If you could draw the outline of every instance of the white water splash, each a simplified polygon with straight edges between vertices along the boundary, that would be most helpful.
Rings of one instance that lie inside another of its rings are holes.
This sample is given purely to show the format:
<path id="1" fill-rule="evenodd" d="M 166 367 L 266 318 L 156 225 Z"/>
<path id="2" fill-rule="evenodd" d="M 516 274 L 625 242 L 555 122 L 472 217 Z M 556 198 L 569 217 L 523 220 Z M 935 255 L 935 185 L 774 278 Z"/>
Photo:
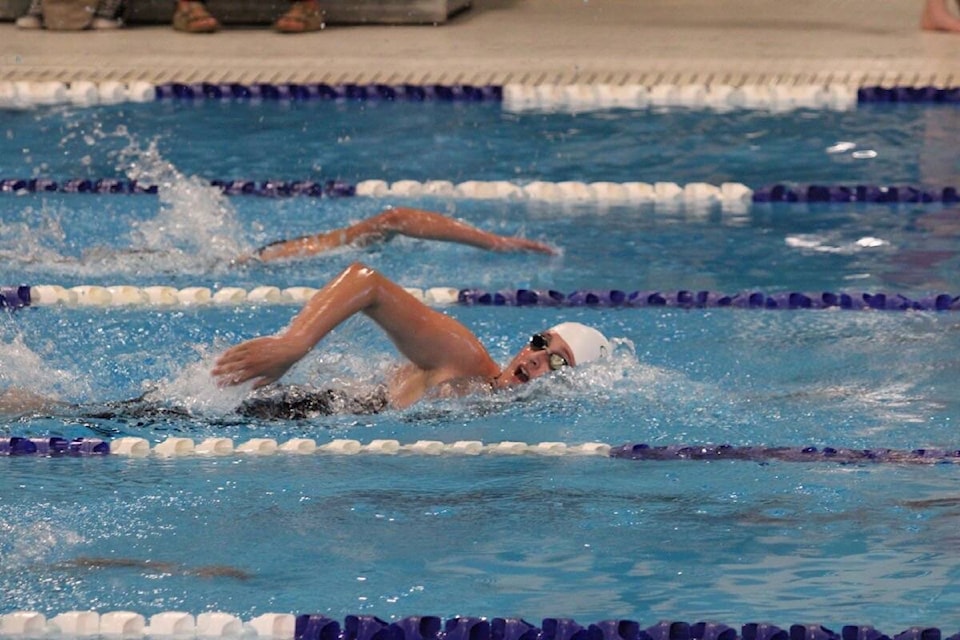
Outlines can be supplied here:
<path id="1" fill-rule="evenodd" d="M 791 248 L 821 253 L 852 255 L 867 250 L 890 246 L 889 242 L 880 238 L 869 236 L 865 236 L 853 241 L 845 241 L 831 235 L 803 234 L 796 234 L 785 237 L 785 244 Z"/>
<path id="2" fill-rule="evenodd" d="M 18 388 L 28 390 L 32 393 L 50 396 L 53 400 L 62 397 L 73 397 L 86 393 L 88 389 L 81 376 L 53 367 L 46 363 L 44 357 L 27 347 L 21 336 L 15 336 L 10 342 L 0 343 L 0 389 Z"/>
<path id="3" fill-rule="evenodd" d="M 193 256 L 205 263 L 227 264 L 249 250 L 243 239 L 243 233 L 233 208 L 222 191 L 196 176 L 186 176 L 161 155 L 154 139 L 145 149 L 131 136 L 130 145 L 118 154 L 122 163 L 121 168 L 131 180 L 157 186 L 160 206 L 157 216 L 150 220 L 134 223 L 131 235 L 133 248 L 159 253 L 174 252 L 183 257 Z"/>
<path id="4" fill-rule="evenodd" d="M 174 379 L 157 384 L 151 383 L 151 390 L 144 396 L 147 400 L 180 407 L 196 415 L 223 415 L 231 413 L 251 391 L 253 382 L 231 387 L 220 387 L 210 372 L 216 359 L 223 350 L 208 351 L 205 347 L 197 347 L 201 354 L 201 360 L 184 366 Z"/>
<path id="5" fill-rule="evenodd" d="M 112 137 L 127 141 L 123 149 L 109 154 L 129 179 L 158 187 L 157 214 L 150 219 L 132 220 L 125 230 L 123 221 L 131 217 L 124 212 L 111 210 L 101 231 L 103 237 L 114 239 L 110 245 L 84 246 L 78 257 L 75 248 L 82 240 L 68 235 L 61 221 L 77 215 L 100 215 L 99 211 L 71 210 L 57 199 L 44 199 L 40 207 L 26 206 L 20 212 L 21 220 L 11 220 L 9 216 L 0 225 L 0 256 L 7 264 L 24 266 L 37 265 L 46 273 L 86 276 L 159 273 L 196 274 L 225 271 L 231 267 L 236 259 L 249 254 L 252 247 L 245 239 L 234 209 L 222 192 L 197 176 L 186 176 L 159 152 L 157 139 L 145 145 L 121 126 L 114 133 L 106 133 L 98 129 L 88 135 L 90 148 L 96 153 L 97 141 Z M 118 197 L 111 200 L 111 206 L 124 204 L 127 200 Z M 84 200 L 82 206 L 96 200 Z"/>
<path id="6" fill-rule="evenodd" d="M 61 223 L 61 212 L 55 210 L 46 202 L 39 208 L 28 206 L 21 211 L 21 220 L 17 221 L 5 220 L 0 222 L 0 261 L 8 265 L 38 264 L 55 268 L 59 264 L 76 262 L 63 256 L 62 251 L 67 238 Z"/>

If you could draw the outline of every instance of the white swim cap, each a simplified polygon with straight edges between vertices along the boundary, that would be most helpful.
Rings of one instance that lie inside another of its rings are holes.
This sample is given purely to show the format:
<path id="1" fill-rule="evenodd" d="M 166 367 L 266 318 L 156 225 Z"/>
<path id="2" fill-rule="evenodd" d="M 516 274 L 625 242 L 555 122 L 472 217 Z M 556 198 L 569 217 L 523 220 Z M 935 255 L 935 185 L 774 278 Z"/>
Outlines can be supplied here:
<path id="1" fill-rule="evenodd" d="M 585 364 L 600 359 L 608 357 L 612 351 L 611 344 L 601 332 L 589 326 L 576 322 L 564 322 L 551 328 L 550 331 L 561 337 L 568 345 L 574 360 L 571 364 L 575 366 Z"/>

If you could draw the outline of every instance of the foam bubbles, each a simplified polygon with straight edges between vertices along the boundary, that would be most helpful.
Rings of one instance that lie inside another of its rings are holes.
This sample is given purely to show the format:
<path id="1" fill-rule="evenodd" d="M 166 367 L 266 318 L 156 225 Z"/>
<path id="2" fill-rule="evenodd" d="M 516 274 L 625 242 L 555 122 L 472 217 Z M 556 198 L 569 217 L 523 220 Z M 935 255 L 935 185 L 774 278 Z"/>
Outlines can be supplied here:
<path id="1" fill-rule="evenodd" d="M 201 360 L 188 365 L 171 380 L 160 383 L 146 395 L 146 400 L 167 403 L 183 408 L 193 414 L 210 415 L 223 415 L 231 413 L 242 401 L 252 388 L 252 381 L 238 386 L 220 387 L 210 372 L 216 359 L 220 352 L 205 354 Z"/>
<path id="2" fill-rule="evenodd" d="M 0 342 L 0 389 L 16 388 L 41 396 L 74 396 L 85 391 L 85 385 L 81 378 L 70 372 L 49 366 L 42 355 L 30 349 L 24 342 L 21 336 L 17 335 L 9 342 Z"/>
<path id="3" fill-rule="evenodd" d="M 154 219 L 135 223 L 132 234 L 133 248 L 157 254 L 175 252 L 180 270 L 184 270 L 184 258 L 187 268 L 201 269 L 212 263 L 228 264 L 238 256 L 250 251 L 242 239 L 243 233 L 232 206 L 220 189 L 195 176 L 187 177 L 160 154 L 155 139 L 145 148 L 141 147 L 134 138 L 120 154 L 126 174 L 130 179 L 147 184 L 157 185 L 160 210 Z"/>

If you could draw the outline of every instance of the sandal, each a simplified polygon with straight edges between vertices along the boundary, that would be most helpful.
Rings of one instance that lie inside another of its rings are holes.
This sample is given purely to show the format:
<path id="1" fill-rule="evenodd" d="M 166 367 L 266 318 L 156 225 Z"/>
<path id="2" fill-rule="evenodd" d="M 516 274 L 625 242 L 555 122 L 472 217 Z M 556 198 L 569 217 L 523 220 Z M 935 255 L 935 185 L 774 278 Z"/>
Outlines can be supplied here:
<path id="1" fill-rule="evenodd" d="M 317 0 L 295 0 L 288 11 L 276 20 L 273 28 L 282 33 L 303 33 L 321 30 L 325 28 L 324 13 Z"/>
<path id="2" fill-rule="evenodd" d="M 177 4 L 172 23 L 175 30 L 190 33 L 213 33 L 219 29 L 220 25 L 216 18 L 210 14 L 203 2 L 198 0 L 179 0 Z"/>

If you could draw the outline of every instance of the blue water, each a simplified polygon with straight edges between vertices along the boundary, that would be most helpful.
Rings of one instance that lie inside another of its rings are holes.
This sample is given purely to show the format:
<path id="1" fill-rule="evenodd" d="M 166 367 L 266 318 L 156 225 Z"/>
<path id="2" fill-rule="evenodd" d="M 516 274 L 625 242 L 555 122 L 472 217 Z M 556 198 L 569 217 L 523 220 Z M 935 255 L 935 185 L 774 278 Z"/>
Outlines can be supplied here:
<path id="1" fill-rule="evenodd" d="M 4 113 L 0 143 L 0 177 L 120 177 L 117 160 L 128 144 L 120 130 L 146 144 L 154 140 L 161 154 L 184 172 L 210 179 L 452 180 L 526 180 L 740 182 L 755 187 L 774 182 L 955 184 L 960 164 L 954 136 L 960 117 L 951 105 L 866 105 L 850 112 L 798 111 L 788 115 L 755 111 L 740 111 L 704 116 L 704 112 L 669 109 L 568 114 L 508 113 L 495 104 L 380 102 L 267 102 L 255 104 L 202 101 L 82 108 L 69 107 Z"/>
<path id="2" fill-rule="evenodd" d="M 7 459 L 0 477 L 0 613 L 26 608 L 52 615 L 66 610 L 227 611 L 245 619 L 266 612 L 403 615 L 566 616 L 584 623 L 622 616 L 650 625 L 662 619 L 874 625 L 891 635 L 916 624 L 958 630 L 957 467 L 737 462 L 646 462 L 592 458 L 315 456 L 173 459 Z M 941 205 L 756 205 L 744 211 L 428 199 L 222 197 L 204 182 L 213 178 L 694 181 L 957 184 L 958 154 L 947 132 L 956 112 L 938 107 L 863 108 L 851 113 L 712 114 L 677 111 L 572 115 L 506 114 L 489 105 L 407 104 L 172 104 L 4 113 L 0 176 L 160 178 L 160 195 L 4 194 L 0 201 L 1 283 L 207 286 L 320 285 L 352 260 L 363 260 L 408 286 L 589 288 L 737 291 L 889 291 L 914 296 L 957 291 L 959 210 Z M 950 313 L 452 307 L 445 310 L 475 331 L 497 361 L 506 362 L 532 332 L 568 318 L 595 324 L 619 344 L 612 364 L 539 380 L 518 392 L 420 405 L 374 416 L 340 415 L 301 421 L 238 420 L 205 371 L 224 346 L 286 326 L 294 306 L 248 306 L 168 309 L 33 308 L 0 317 L 0 386 L 24 386 L 74 405 L 54 415 L 5 418 L 0 429 L 6 435 L 189 437 L 356 439 L 689 443 L 873 448 L 958 447 L 960 322 Z M 356 221 L 391 204 L 424 205 L 488 229 L 549 241 L 563 250 L 559 257 L 490 254 L 470 248 L 402 239 L 381 247 L 346 250 L 300 262 L 235 267 L 230 259 L 268 241 Z M 374 384 L 396 354 L 368 320 L 354 319 L 339 327 L 287 379 L 353 388 Z M 83 409 L 144 394 L 193 412 L 154 420 L 97 418 Z M 871 159 L 826 150 L 843 140 L 878 153 Z M 134 561 L 121 566 L 78 566 L 85 557 Z M 227 575 L 201 575 L 211 566 L 231 568 Z"/>

